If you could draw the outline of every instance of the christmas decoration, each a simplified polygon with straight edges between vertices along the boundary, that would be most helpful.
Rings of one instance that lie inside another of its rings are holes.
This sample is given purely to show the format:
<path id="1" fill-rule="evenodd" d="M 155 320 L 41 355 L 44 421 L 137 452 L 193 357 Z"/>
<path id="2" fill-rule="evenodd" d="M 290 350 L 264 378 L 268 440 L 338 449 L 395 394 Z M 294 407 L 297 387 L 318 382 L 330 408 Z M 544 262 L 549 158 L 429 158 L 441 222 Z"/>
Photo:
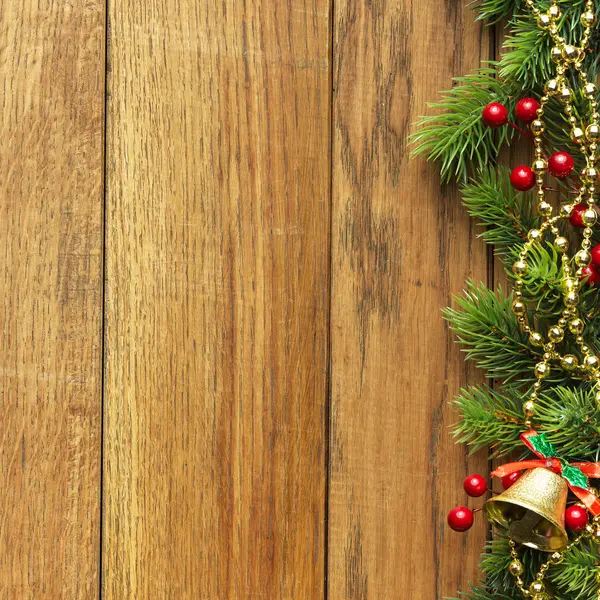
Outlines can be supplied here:
<path id="1" fill-rule="evenodd" d="M 600 273 L 596 267 L 592 264 L 593 265 L 586 266 L 581 269 L 581 279 L 588 285 L 593 286 L 597 286 L 600 282 Z"/>
<path id="2" fill-rule="evenodd" d="M 495 128 L 505 126 L 508 122 L 508 112 L 505 106 L 497 102 L 492 102 L 485 107 L 482 112 L 482 118 L 484 123 L 489 127 Z"/>
<path id="3" fill-rule="evenodd" d="M 481 500 L 475 509 L 457 507 L 448 514 L 449 528 L 464 532 L 472 526 L 474 513 L 481 509 L 494 528 L 494 536 L 483 552 L 481 563 L 484 579 L 460 597 L 479 600 L 527 598 L 533 600 L 600 600 L 600 500 L 595 487 L 600 484 L 600 231 L 598 226 L 600 115 L 595 79 L 600 71 L 600 33 L 596 23 L 600 0 L 526 0 L 522 3 L 499 0 L 481 0 L 475 3 L 483 20 L 508 22 L 504 51 L 498 62 L 473 74 L 457 78 L 453 87 L 435 104 L 442 114 L 422 119 L 411 138 L 416 151 L 439 163 L 442 180 L 458 179 L 465 208 L 482 226 L 482 236 L 505 265 L 511 291 L 499 286 L 497 292 L 470 282 L 445 315 L 470 359 L 485 371 L 488 383 L 464 388 L 452 402 L 459 416 L 455 428 L 456 439 L 474 451 L 489 447 L 496 458 L 518 451 L 517 460 L 500 462 L 491 475 L 501 480 L 503 492 L 483 498 L 488 490 L 485 475 L 469 475 L 462 484 L 467 495 Z M 498 162 L 501 150 L 509 145 L 529 146 L 532 163 L 508 168 Z M 511 114 L 523 127 L 511 122 Z"/>
<path id="4" fill-rule="evenodd" d="M 486 493 L 487 489 L 487 484 L 486 479 L 482 476 L 478 474 L 468 475 L 464 480 L 463 485 L 465 491 L 469 496 L 474 497 L 478 497 L 482 496 Z"/>
<path id="5" fill-rule="evenodd" d="M 527 191 L 531 189 L 535 186 L 536 180 L 535 174 L 531 168 L 525 165 L 521 165 L 514 168 L 511 173 L 510 178 L 510 182 L 515 189 L 521 191 Z"/>
<path id="6" fill-rule="evenodd" d="M 570 223 L 575 227 L 579 227 L 581 228 L 585 227 L 583 219 L 583 214 L 589 207 L 585 204 L 581 203 L 572 207 L 569 218 Z"/>
<path id="7" fill-rule="evenodd" d="M 533 98 L 522 98 L 516 105 L 515 110 L 515 114 L 518 119 L 526 123 L 531 123 L 537 116 L 537 111 L 540 107 L 539 103 Z"/>
<path id="8" fill-rule="evenodd" d="M 558 178 L 563 179 L 569 176 L 572 172 L 575 164 L 572 156 L 566 152 L 556 152 L 550 156 L 548 160 L 548 169 L 552 175 Z"/>
<path id="9" fill-rule="evenodd" d="M 457 506 L 448 513 L 448 523 L 451 529 L 458 532 L 464 532 L 468 530 L 472 527 L 474 520 L 474 516 L 473 511 L 466 507 L 462 506 Z"/>
<path id="10" fill-rule="evenodd" d="M 589 520 L 588 514 L 584 506 L 575 505 L 567 508 L 565 515 L 565 521 L 568 529 L 575 532 L 584 530 L 588 524 Z"/>
<path id="11" fill-rule="evenodd" d="M 522 473 L 521 471 L 516 471 L 511 473 L 510 473 L 501 478 L 502 486 L 504 490 L 507 490 L 521 477 Z"/>

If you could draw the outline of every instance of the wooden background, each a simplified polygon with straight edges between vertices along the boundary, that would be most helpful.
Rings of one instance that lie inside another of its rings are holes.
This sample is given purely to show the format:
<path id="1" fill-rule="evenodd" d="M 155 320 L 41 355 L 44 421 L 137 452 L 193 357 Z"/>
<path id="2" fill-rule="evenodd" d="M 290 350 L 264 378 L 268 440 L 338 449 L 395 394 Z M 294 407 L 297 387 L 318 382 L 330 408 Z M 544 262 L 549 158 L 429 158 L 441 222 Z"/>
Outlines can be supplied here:
<path id="1" fill-rule="evenodd" d="M 468 277 L 489 280 L 489 261 L 452 188 L 440 186 L 435 168 L 409 158 L 406 141 L 412 122 L 454 75 L 467 72 L 494 55 L 495 33 L 479 25 L 463 0 L 11 0 L 0 5 L 0 404 L 0 597 L 4 600 L 395 599 L 439 600 L 473 579 L 486 528 L 482 521 L 465 537 L 447 530 L 447 509 L 466 500 L 460 482 L 469 471 L 486 469 L 486 456 L 470 460 L 450 439 L 448 401 L 460 386 L 479 377 L 467 368 L 439 312 Z"/>

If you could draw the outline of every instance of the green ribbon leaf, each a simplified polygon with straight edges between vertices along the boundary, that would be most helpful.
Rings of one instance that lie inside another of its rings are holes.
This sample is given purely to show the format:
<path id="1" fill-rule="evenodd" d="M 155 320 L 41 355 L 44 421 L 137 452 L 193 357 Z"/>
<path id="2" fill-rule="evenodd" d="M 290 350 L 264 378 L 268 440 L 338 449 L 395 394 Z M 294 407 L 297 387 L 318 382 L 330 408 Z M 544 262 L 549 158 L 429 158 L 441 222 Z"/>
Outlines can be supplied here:
<path id="1" fill-rule="evenodd" d="M 561 475 L 571 486 L 588 489 L 589 483 L 588 477 L 577 467 L 571 465 L 563 459 L 557 456 L 556 450 L 552 443 L 547 440 L 545 434 L 543 433 L 534 436 L 528 437 L 528 440 L 535 452 L 544 458 L 548 459 L 557 457 L 560 461 L 562 469 Z"/>
<path id="2" fill-rule="evenodd" d="M 538 434 L 540 435 L 529 437 L 528 440 L 535 451 L 540 454 L 544 458 L 551 458 L 556 457 L 556 451 L 552 443 L 547 440 L 545 433 Z"/>
<path id="3" fill-rule="evenodd" d="M 579 488 L 588 489 L 589 482 L 588 479 L 580 469 L 562 461 L 563 464 L 562 473 L 563 478 L 572 486 L 579 487 Z"/>

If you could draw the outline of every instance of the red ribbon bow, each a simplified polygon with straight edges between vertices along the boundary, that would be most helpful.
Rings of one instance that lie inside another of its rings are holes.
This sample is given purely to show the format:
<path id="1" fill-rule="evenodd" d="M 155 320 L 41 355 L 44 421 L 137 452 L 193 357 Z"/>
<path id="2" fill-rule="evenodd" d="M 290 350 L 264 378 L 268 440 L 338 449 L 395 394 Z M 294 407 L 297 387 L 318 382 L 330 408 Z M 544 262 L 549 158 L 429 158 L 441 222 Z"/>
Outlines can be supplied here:
<path id="1" fill-rule="evenodd" d="M 594 516 L 600 515 L 600 500 L 588 489 L 575 485 L 563 474 L 563 470 L 572 467 L 582 472 L 586 477 L 595 478 L 600 478 L 600 463 L 568 463 L 555 455 L 549 456 L 537 450 L 534 446 L 536 440 L 532 443 L 533 438 L 542 439 L 536 431 L 531 430 L 520 435 L 522 442 L 540 459 L 534 460 L 525 460 L 502 465 L 492 472 L 491 476 L 501 478 L 512 473 L 528 469 L 539 468 L 544 468 L 559 474 L 564 477 L 568 484 L 569 488 Z M 553 449 L 551 444 L 547 444 L 549 448 Z"/>

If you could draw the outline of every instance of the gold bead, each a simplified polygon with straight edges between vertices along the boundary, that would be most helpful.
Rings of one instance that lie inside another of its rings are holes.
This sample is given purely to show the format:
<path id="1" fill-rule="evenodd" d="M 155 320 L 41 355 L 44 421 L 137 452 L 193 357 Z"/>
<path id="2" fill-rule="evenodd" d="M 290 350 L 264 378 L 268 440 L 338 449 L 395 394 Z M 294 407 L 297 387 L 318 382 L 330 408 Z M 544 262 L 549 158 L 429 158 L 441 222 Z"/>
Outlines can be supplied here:
<path id="1" fill-rule="evenodd" d="M 585 367 L 591 370 L 596 369 L 600 366 L 600 361 L 597 356 L 593 355 L 589 355 L 591 356 L 588 356 L 584 359 L 584 363 Z"/>
<path id="2" fill-rule="evenodd" d="M 521 301 L 519 300 L 515 300 L 512 304 L 512 312 L 516 315 L 525 315 L 527 311 L 526 305 Z"/>
<path id="3" fill-rule="evenodd" d="M 537 174 L 541 174 L 545 172 L 547 168 L 547 162 L 543 159 L 537 159 L 533 161 L 532 166 L 532 170 Z"/>
<path id="4" fill-rule="evenodd" d="M 530 128 L 531 130 L 534 135 L 540 135 L 546 130 L 542 121 L 538 119 L 536 119 L 531 123 Z"/>
<path id="5" fill-rule="evenodd" d="M 537 19 L 538 26 L 543 29 L 547 28 L 552 24 L 552 20 L 550 16 L 546 14 L 540 14 Z"/>
<path id="6" fill-rule="evenodd" d="M 544 592 L 545 592 L 545 586 L 543 582 L 538 580 L 536 581 L 535 581 L 530 585 L 529 590 L 532 594 L 540 594 Z"/>
<path id="7" fill-rule="evenodd" d="M 535 403 L 531 400 L 529 400 L 523 403 L 523 411 L 525 415 L 530 417 L 534 414 L 535 408 Z"/>
<path id="8" fill-rule="evenodd" d="M 548 338 L 551 342 L 558 343 L 562 341 L 564 337 L 564 330 L 557 326 L 552 326 L 548 331 Z"/>
<path id="9" fill-rule="evenodd" d="M 579 295 L 576 291 L 571 291 L 564 295 L 564 301 L 565 305 L 571 307 L 576 306 L 579 302 Z"/>
<path id="10" fill-rule="evenodd" d="M 588 266 L 591 261 L 591 253 L 584 249 L 578 251 L 575 255 L 575 260 L 576 264 L 580 267 Z"/>
<path id="11" fill-rule="evenodd" d="M 564 559 L 563 553 L 559 552 L 555 552 L 550 555 L 550 560 L 553 564 L 557 564 L 561 563 Z"/>
<path id="12" fill-rule="evenodd" d="M 561 88 L 560 89 L 558 93 L 559 100 L 563 102 L 568 102 L 572 100 L 573 94 L 573 93 L 570 87 L 565 86 Z"/>
<path id="13" fill-rule="evenodd" d="M 531 332 L 529 336 L 529 342 L 534 346 L 540 347 L 544 345 L 544 339 L 542 335 L 538 332 Z"/>
<path id="14" fill-rule="evenodd" d="M 580 334 L 584 331 L 584 327 L 585 327 L 583 320 L 579 318 L 575 318 L 570 321 L 568 326 L 571 333 L 579 335 Z"/>
<path id="15" fill-rule="evenodd" d="M 581 16 L 581 21 L 584 27 L 588 27 L 589 28 L 593 27 L 596 23 L 596 15 L 591 11 L 585 11 Z"/>
<path id="16" fill-rule="evenodd" d="M 549 375 L 551 371 L 550 366 L 544 362 L 540 362 L 535 365 L 534 372 L 538 379 L 544 379 Z"/>
<path id="17" fill-rule="evenodd" d="M 560 18 L 561 14 L 561 12 L 560 8 L 556 5 L 551 5 L 548 9 L 548 16 L 553 20 Z"/>
<path id="18" fill-rule="evenodd" d="M 564 59 L 569 62 L 572 62 L 580 58 L 580 49 L 572 45 L 565 45 L 562 49 L 562 54 Z"/>
<path id="19" fill-rule="evenodd" d="M 512 270 L 515 275 L 523 276 L 522 275 L 526 274 L 527 270 L 528 270 L 528 266 L 526 262 L 522 260 L 519 260 L 514 263 L 512 267 Z"/>
<path id="20" fill-rule="evenodd" d="M 596 223 L 597 219 L 597 214 L 595 210 L 589 208 L 583 212 L 581 216 L 582 217 L 582 221 L 586 226 L 591 227 Z"/>
<path id="21" fill-rule="evenodd" d="M 600 137 L 600 126 L 597 124 L 591 124 L 587 126 L 586 131 L 586 138 L 590 141 L 597 141 Z"/>
<path id="22" fill-rule="evenodd" d="M 559 213 L 561 217 L 565 218 L 570 216 L 572 214 L 574 207 L 572 204 L 564 204 L 562 205 L 561 205 Z"/>
<path id="23" fill-rule="evenodd" d="M 585 133 L 582 129 L 578 127 L 574 127 L 571 133 L 571 138 L 574 143 L 580 143 L 584 140 Z"/>
<path id="24" fill-rule="evenodd" d="M 536 242 L 541 240 L 543 236 L 541 231 L 538 229 L 531 229 L 528 233 L 528 239 L 533 242 Z"/>
<path id="25" fill-rule="evenodd" d="M 576 356 L 570 354 L 566 354 L 561 359 L 561 368 L 566 371 L 572 371 L 576 369 L 578 365 L 578 360 Z"/>
<path id="26" fill-rule="evenodd" d="M 562 253 L 566 252 L 568 250 L 569 244 L 567 238 L 563 237 L 564 236 L 560 236 L 554 239 L 554 246 L 556 250 Z"/>
<path id="27" fill-rule="evenodd" d="M 558 82 L 556 79 L 552 79 L 548 81 L 547 82 L 545 86 L 545 92 L 548 96 L 552 96 L 558 92 L 559 86 Z M 560 49 L 555 48 L 555 50 L 558 50 L 559 55 L 562 60 L 562 54 L 560 50 Z"/>
<path id="28" fill-rule="evenodd" d="M 583 94 L 586 98 L 590 99 L 596 96 L 597 90 L 597 86 L 593 83 L 590 82 L 586 83 L 582 90 Z"/>
<path id="29" fill-rule="evenodd" d="M 553 208 L 551 204 L 545 201 L 540 201 L 538 205 L 538 211 L 541 216 L 549 216 L 552 214 Z M 543 194 L 543 190 L 539 190 L 542 191 Z"/>
<path id="30" fill-rule="evenodd" d="M 509 571 L 514 577 L 519 576 L 523 574 L 524 573 L 524 569 L 523 565 L 520 560 L 515 559 L 510 563 L 509 567 Z"/>

